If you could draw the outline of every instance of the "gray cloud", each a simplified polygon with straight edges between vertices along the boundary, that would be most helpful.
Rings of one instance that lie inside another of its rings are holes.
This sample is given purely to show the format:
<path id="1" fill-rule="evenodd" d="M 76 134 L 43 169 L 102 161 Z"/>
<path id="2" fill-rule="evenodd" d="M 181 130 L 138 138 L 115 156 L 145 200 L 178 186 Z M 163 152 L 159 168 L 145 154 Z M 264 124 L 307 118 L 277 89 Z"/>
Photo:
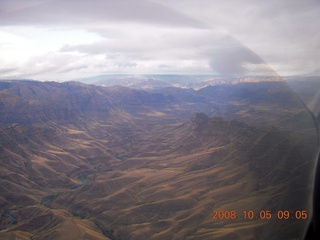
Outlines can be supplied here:
<path id="1" fill-rule="evenodd" d="M 11 72 L 17 69 L 15 68 L 0 68 L 0 73 L 6 73 Z"/>
<path id="2" fill-rule="evenodd" d="M 88 54 L 106 54 L 107 59 L 114 61 L 130 59 L 135 61 L 142 60 L 172 60 L 179 61 L 196 59 L 199 61 L 207 61 L 215 73 L 226 75 L 252 74 L 252 69 L 258 70 L 263 69 L 264 73 L 274 75 L 273 70 L 259 57 L 252 51 L 238 41 L 231 37 L 223 34 L 219 34 L 213 31 L 202 30 L 190 33 L 183 32 L 183 33 L 178 32 L 172 33 L 165 32 L 158 35 L 157 39 L 151 39 L 146 35 L 138 36 L 137 34 L 133 37 L 127 37 L 128 41 L 119 40 L 109 41 L 109 40 L 97 42 L 92 44 L 69 46 L 65 46 L 60 50 L 63 52 L 75 51 Z"/>
<path id="3" fill-rule="evenodd" d="M 78 71 L 82 69 L 86 69 L 89 67 L 86 65 L 81 65 L 77 66 L 69 66 L 62 69 L 57 72 L 66 73 L 74 71 Z"/>
<path id="4" fill-rule="evenodd" d="M 16 68 L 0 68 L 0 79 L 2 77 L 6 77 L 6 74 L 14 72 L 18 69 Z"/>
<path id="5" fill-rule="evenodd" d="M 220 29 L 231 35 L 240 42 L 249 48 L 276 69 L 281 72 L 290 73 L 294 73 L 310 71 L 320 65 L 320 49 L 318 45 L 320 41 L 320 29 L 319 25 L 320 17 L 320 2 L 317 0 L 283 0 L 279 1 L 275 0 L 267 1 L 247 0 L 243 1 L 233 0 L 224 1 L 214 0 L 198 0 L 196 5 L 193 0 L 176 1 L 160 0 L 164 4 L 168 4 L 193 17 L 201 20 L 214 29 Z"/>
<path id="6" fill-rule="evenodd" d="M 105 54 L 107 59 L 115 61 L 119 60 L 123 61 L 128 60 L 140 61 L 155 60 L 191 60 L 203 57 L 202 51 L 207 52 L 208 48 L 212 46 L 213 41 L 217 41 L 222 36 L 211 31 L 205 30 L 198 30 L 188 31 L 184 29 L 177 29 L 173 31 L 170 29 L 162 29 L 158 30 L 147 28 L 143 26 L 138 26 L 141 31 L 129 31 L 125 29 L 119 29 L 119 31 L 123 31 L 122 35 L 119 37 L 96 42 L 91 44 L 69 45 L 64 46 L 59 50 L 62 52 L 76 52 L 93 55 Z"/>
<path id="7" fill-rule="evenodd" d="M 170 26 L 178 26 L 202 28 L 206 26 L 203 23 L 192 18 L 176 10 L 164 5 L 147 0 L 119 0 L 115 1 L 111 0 L 96 0 L 92 1 L 86 0 L 68 0 L 36 1 L 29 5 L 26 5 L 24 0 L 10 0 L 17 5 L 22 4 L 26 6 L 24 8 L 8 12 L 3 12 L 0 17 L 0 21 L 2 25 L 21 24 L 21 25 L 32 24 L 38 25 L 53 24 L 86 24 L 109 21 L 131 21 L 142 22 L 148 24 L 158 24 Z M 8 0 L 3 0 L 1 8 L 6 8 L 6 3 Z"/>
<path id="8" fill-rule="evenodd" d="M 11 60 L 1 59 L 5 66 L 20 67 L 20 74 L 39 74 L 66 73 L 83 74 L 91 71 L 96 75 L 101 72 L 136 71 L 169 70 L 161 66 L 170 66 L 170 71 L 187 71 L 192 72 L 209 71 L 226 75 L 250 74 L 261 71 L 272 73 L 271 67 L 280 72 L 291 74 L 316 71 L 320 63 L 320 31 L 318 22 L 320 14 L 319 2 L 314 0 L 301 1 L 297 0 L 268 1 L 246 0 L 240 2 L 236 0 L 221 1 L 217 0 L 134 0 L 90 0 L 0 0 L 0 29 L 13 29 L 4 44 L 12 44 L 9 48 L 15 50 L 14 45 L 28 40 L 38 42 L 35 36 L 15 26 L 35 26 L 47 29 L 45 32 L 50 34 L 51 29 L 64 29 L 57 35 L 63 39 L 63 31 L 76 29 L 83 33 L 85 39 L 87 32 L 98 37 L 74 42 L 68 40 L 65 45 L 50 49 L 51 53 L 38 56 L 39 61 L 32 56 L 29 61 L 22 62 L 15 51 L 13 55 L 7 54 Z M 10 35 L 18 35 L 21 30 L 21 38 L 14 38 L 15 42 L 10 41 Z M 39 44 L 50 47 L 50 41 Z M 16 53 L 17 64 L 13 64 L 14 58 Z"/>
<path id="9" fill-rule="evenodd" d="M 121 62 L 116 65 L 120 68 L 132 68 L 137 66 L 137 64 L 132 62 Z"/>
<path id="10" fill-rule="evenodd" d="M 262 64 L 266 65 L 266 63 L 252 51 L 230 37 L 221 39 L 221 45 L 214 47 L 210 54 L 210 65 L 214 71 L 222 75 L 238 75 L 245 74 L 249 73 L 250 69 L 247 69 L 246 66 L 248 64 L 262 65 Z M 271 74 L 272 69 L 269 67 Z"/>

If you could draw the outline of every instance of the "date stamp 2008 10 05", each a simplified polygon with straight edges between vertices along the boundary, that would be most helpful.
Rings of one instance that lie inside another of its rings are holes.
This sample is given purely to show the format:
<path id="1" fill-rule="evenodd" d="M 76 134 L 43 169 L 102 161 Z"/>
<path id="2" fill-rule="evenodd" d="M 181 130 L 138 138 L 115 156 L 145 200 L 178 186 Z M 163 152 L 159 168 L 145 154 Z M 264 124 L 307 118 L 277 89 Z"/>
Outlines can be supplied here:
<path id="1" fill-rule="evenodd" d="M 271 212 L 270 210 L 261 210 L 256 212 L 252 210 L 245 210 L 241 212 L 240 213 L 235 210 L 213 210 L 212 213 L 212 219 L 219 220 L 227 220 L 244 219 L 253 220 L 257 219 L 268 220 L 274 219 L 285 220 L 292 219 L 301 220 L 305 220 L 308 218 L 308 214 L 306 210 L 296 210 L 292 211 L 288 210 L 279 210 L 275 212 Z"/>

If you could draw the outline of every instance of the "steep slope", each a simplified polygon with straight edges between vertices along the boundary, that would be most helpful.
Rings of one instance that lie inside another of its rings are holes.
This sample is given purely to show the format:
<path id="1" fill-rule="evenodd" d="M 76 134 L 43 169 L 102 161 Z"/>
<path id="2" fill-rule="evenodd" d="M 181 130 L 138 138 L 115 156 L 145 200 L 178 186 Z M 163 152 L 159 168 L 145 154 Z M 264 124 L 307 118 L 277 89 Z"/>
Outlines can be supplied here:
<path id="1" fill-rule="evenodd" d="M 46 83 L 28 81 L 20 82 L 11 81 L 13 82 L 0 82 L 0 108 L 1 124 L 9 124 L 13 123 L 28 124 L 32 124 L 50 121 L 51 120 L 69 123 L 74 123 L 81 120 L 80 118 L 90 119 L 91 117 L 104 119 L 109 117 L 109 111 L 122 109 L 126 111 L 132 111 L 136 113 L 143 112 L 149 108 L 155 109 L 162 108 L 174 103 L 176 99 L 158 94 L 150 94 L 146 92 L 131 89 L 123 87 L 114 87 L 110 88 L 98 87 L 91 85 L 87 85 L 75 82 L 58 83 L 54 82 L 44 82 Z"/>
<path id="2" fill-rule="evenodd" d="M 203 112 L 211 116 L 222 116 L 227 119 L 236 119 L 240 121 L 245 122 L 251 125 L 262 126 L 275 126 L 278 128 L 290 130 L 290 129 L 307 128 L 310 124 L 310 116 L 296 93 L 290 88 L 288 84 L 282 81 L 262 81 L 260 82 L 246 82 L 234 84 L 227 84 L 204 87 L 198 90 L 175 88 L 172 87 L 153 91 L 167 95 L 172 96 L 185 103 L 184 108 L 193 111 Z M 301 81 L 305 84 L 300 85 L 300 90 L 303 89 L 302 86 L 309 85 L 309 82 Z M 317 89 L 318 84 L 312 86 Z M 299 89 L 294 89 L 298 91 Z"/>
<path id="3" fill-rule="evenodd" d="M 312 177 L 314 144 L 316 135 L 301 136 L 301 131 L 281 131 L 274 127 L 251 126 L 236 120 L 231 121 L 220 117 L 210 117 L 202 113 L 195 114 L 189 119 L 183 118 L 193 113 L 189 104 L 172 96 L 144 92 L 121 87 L 105 88 L 76 83 L 51 83 L 24 82 L 22 83 L 1 83 L 0 104 L 1 122 L 0 132 L 1 182 L 0 204 L 1 208 L 0 239 L 22 238 L 45 239 L 61 239 L 66 236 L 70 239 L 252 239 L 294 239 L 302 236 L 307 220 L 299 219 L 278 220 L 277 213 L 281 210 L 304 210 L 310 213 L 309 197 Z M 260 211 L 272 210 L 273 219 L 244 219 L 243 212 L 252 210 L 259 216 Z M 214 210 L 222 211 L 235 210 L 239 219 L 212 219 Z M 306 129 L 311 133 L 312 127 Z"/>

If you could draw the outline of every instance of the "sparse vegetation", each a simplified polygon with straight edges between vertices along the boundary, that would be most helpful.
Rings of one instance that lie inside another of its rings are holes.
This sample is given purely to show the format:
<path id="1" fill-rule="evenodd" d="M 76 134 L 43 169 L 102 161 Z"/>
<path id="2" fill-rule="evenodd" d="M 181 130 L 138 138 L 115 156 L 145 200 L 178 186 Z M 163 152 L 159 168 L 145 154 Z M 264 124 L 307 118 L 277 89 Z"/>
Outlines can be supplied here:
<path id="1" fill-rule="evenodd" d="M 316 137 L 312 120 L 301 104 L 285 90 L 270 91 L 272 96 L 281 95 L 281 103 L 274 99 L 270 102 L 262 100 L 258 94 L 264 92 L 263 98 L 268 99 L 268 94 L 263 91 L 269 85 L 265 82 L 261 90 L 256 82 L 245 95 L 239 86 L 234 86 L 233 93 L 240 91 L 234 98 L 226 98 L 220 103 L 210 88 L 200 91 L 201 96 L 192 104 L 182 100 L 190 97 L 175 97 L 172 89 L 169 95 L 153 94 L 126 88 L 105 88 L 76 83 L 63 83 L 13 82 L 0 89 L 0 123 L 1 184 L 0 203 L 1 209 L 11 209 L 19 207 L 15 212 L 17 223 L 0 232 L 1 239 L 8 238 L 19 231 L 23 236 L 44 239 L 50 235 L 54 239 L 64 238 L 75 239 L 109 239 L 113 240 L 128 239 L 240 239 L 259 238 L 262 231 L 265 239 L 271 239 L 277 232 L 284 240 L 303 235 L 305 221 L 246 221 L 242 219 L 215 221 L 211 218 L 212 209 L 246 211 L 297 209 L 311 210 L 308 197 L 311 178 L 309 173 L 313 168 L 312 154 L 316 146 Z M 223 87 L 219 87 L 219 95 L 226 93 Z M 293 121 L 299 119 L 299 129 Z M 250 100 L 250 90 L 254 93 Z M 284 111 L 274 113 L 274 109 Z"/>

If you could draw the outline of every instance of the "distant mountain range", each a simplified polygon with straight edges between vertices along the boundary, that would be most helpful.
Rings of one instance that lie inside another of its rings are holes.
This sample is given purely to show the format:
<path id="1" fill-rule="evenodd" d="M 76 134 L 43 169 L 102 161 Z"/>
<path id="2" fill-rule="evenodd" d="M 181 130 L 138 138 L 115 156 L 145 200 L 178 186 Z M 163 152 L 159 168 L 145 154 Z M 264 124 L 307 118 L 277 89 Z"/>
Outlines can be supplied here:
<path id="1" fill-rule="evenodd" d="M 280 81 L 283 79 L 277 76 L 273 77 L 267 76 L 263 77 L 263 76 L 258 77 L 254 76 L 240 77 L 226 77 L 215 75 L 127 75 L 102 75 L 94 77 L 77 79 L 73 80 L 88 84 L 91 84 L 108 87 L 109 86 L 119 85 L 137 89 L 149 90 L 160 89 L 167 87 L 188 88 L 192 88 L 196 90 L 203 88 L 207 86 L 211 86 L 225 84 L 235 84 L 247 82 L 272 81 Z"/>

